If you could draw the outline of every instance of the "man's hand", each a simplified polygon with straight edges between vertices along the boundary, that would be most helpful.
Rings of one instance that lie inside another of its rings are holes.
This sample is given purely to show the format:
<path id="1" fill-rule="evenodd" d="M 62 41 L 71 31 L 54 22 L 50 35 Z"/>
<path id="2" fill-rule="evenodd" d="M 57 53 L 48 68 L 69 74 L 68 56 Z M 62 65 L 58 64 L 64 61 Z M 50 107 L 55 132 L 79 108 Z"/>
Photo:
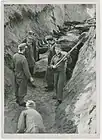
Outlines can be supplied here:
<path id="1" fill-rule="evenodd" d="M 55 65 L 51 65 L 49 66 L 48 64 L 48 68 L 55 69 L 56 69 L 56 66 Z"/>
<path id="2" fill-rule="evenodd" d="M 35 81 L 34 80 L 31 76 L 30 78 L 30 81 L 31 83 Z"/>
<path id="3" fill-rule="evenodd" d="M 56 69 L 56 66 L 54 65 L 51 67 L 54 69 Z"/>
<path id="4" fill-rule="evenodd" d="M 67 59 L 67 58 L 68 57 L 64 58 L 64 61 L 68 60 Z"/>
<path id="5" fill-rule="evenodd" d="M 67 54 L 67 58 L 70 58 L 70 54 Z"/>

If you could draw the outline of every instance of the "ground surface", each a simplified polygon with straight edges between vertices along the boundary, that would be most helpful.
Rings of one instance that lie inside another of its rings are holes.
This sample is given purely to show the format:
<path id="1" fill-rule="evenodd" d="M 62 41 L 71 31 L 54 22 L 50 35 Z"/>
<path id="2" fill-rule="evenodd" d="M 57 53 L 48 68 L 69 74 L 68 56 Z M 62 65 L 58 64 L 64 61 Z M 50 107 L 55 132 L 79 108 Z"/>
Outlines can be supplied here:
<path id="1" fill-rule="evenodd" d="M 37 107 L 37 109 L 41 114 L 43 118 L 45 127 L 46 127 L 46 133 L 57 133 L 57 130 L 55 120 L 55 109 L 56 109 L 55 105 L 56 101 L 52 99 L 52 97 L 54 93 L 55 92 L 49 92 L 49 93 L 44 91 L 44 86 L 46 86 L 46 84 L 44 80 L 45 79 L 36 78 L 35 81 L 35 83 L 37 87 L 35 89 L 31 87 L 28 87 L 28 93 L 26 97 L 25 96 L 25 100 L 26 100 L 30 99 L 36 101 Z M 20 107 L 16 104 L 15 100 L 15 96 L 13 94 L 12 96 L 10 95 L 6 101 L 5 108 L 4 107 L 5 113 L 5 118 L 4 123 L 5 121 L 4 128 L 4 132 L 7 133 L 15 133 L 17 129 L 17 125 L 18 119 L 19 116 L 21 111 L 25 108 L 21 107 Z"/>

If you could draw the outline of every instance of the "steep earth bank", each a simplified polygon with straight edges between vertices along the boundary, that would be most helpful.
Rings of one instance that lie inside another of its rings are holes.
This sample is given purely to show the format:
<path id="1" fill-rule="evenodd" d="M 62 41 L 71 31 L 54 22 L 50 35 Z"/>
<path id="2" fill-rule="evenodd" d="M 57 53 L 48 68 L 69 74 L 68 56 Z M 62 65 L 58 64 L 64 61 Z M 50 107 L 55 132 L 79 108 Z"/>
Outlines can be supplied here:
<path id="1" fill-rule="evenodd" d="M 78 58 L 78 60 L 74 69 L 72 77 L 65 87 L 64 96 L 64 100 L 62 104 L 60 105 L 56 111 L 56 117 L 57 127 L 59 128 L 59 132 L 70 133 L 74 133 L 85 134 L 89 133 L 93 134 L 97 133 L 96 126 L 97 126 L 96 115 L 96 63 L 96 47 L 95 49 L 96 44 L 95 37 L 95 32 L 93 28 L 91 31 L 90 37 L 91 37 L 83 46 L 80 51 Z"/>
<path id="2" fill-rule="evenodd" d="M 51 5 L 47 4 L 47 5 L 42 4 L 36 5 L 17 5 L 11 4 L 13 5 L 5 5 L 4 8 L 4 58 L 5 66 L 4 70 L 5 74 L 5 95 L 8 95 L 9 92 L 9 95 L 12 91 L 12 87 L 13 87 L 11 80 L 10 80 L 12 76 L 11 66 L 12 60 L 12 56 L 17 50 L 17 45 L 25 38 L 27 33 L 29 30 L 33 30 L 36 33 L 37 39 L 43 39 L 43 38 L 54 30 L 58 30 L 57 24 L 58 25 L 62 26 L 65 20 L 74 20 L 74 18 L 78 21 L 83 21 L 83 19 L 87 19 L 89 16 L 86 11 L 87 11 L 86 6 L 87 8 L 87 4 L 84 9 L 82 7 L 84 6 L 80 5 L 72 5 L 74 4 L 68 5 Z M 71 13 L 73 13 L 74 16 L 71 16 Z M 84 14 L 79 14 L 82 13 Z M 8 73 L 9 70 L 9 75 Z M 69 11 L 70 9 L 70 13 Z"/>

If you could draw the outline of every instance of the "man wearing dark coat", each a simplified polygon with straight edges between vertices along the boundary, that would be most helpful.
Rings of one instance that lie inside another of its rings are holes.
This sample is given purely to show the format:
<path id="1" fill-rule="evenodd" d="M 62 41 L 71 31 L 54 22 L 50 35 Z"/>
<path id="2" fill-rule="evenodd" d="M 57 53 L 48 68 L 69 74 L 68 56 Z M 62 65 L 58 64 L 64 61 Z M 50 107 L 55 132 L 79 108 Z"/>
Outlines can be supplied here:
<path id="1" fill-rule="evenodd" d="M 52 91 L 54 88 L 54 75 L 52 69 L 49 67 L 51 62 L 52 57 L 56 54 L 55 49 L 55 42 L 51 41 L 53 42 L 50 42 L 49 46 L 50 44 L 48 55 L 48 65 L 46 73 L 46 78 L 47 86 L 45 88 L 47 89 L 44 91 Z"/>
<path id="2" fill-rule="evenodd" d="M 27 93 L 27 83 L 29 79 L 31 81 L 29 82 L 34 82 L 34 81 L 30 73 L 27 60 L 25 56 L 24 55 L 26 44 L 27 43 L 23 43 L 19 45 L 18 48 L 18 53 L 14 54 L 13 59 L 13 68 L 15 79 L 15 89 L 16 103 L 17 103 L 21 106 L 25 106 L 24 98 Z"/>
<path id="3" fill-rule="evenodd" d="M 37 54 L 38 50 L 37 47 L 37 43 L 35 39 L 34 38 L 34 34 L 31 30 L 30 32 L 29 30 L 27 38 L 23 40 L 22 44 L 23 43 L 26 43 L 27 47 L 25 51 L 25 56 L 27 59 L 30 72 L 33 77 L 35 63 L 37 60 Z"/>

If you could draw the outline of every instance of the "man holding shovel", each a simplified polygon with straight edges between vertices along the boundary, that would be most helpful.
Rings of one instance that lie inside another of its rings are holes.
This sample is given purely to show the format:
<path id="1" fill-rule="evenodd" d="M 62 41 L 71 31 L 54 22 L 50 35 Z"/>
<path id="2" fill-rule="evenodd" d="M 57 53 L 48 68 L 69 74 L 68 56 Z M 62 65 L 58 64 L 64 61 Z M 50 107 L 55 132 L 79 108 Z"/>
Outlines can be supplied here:
<path id="1" fill-rule="evenodd" d="M 60 47 L 56 47 L 55 49 L 56 53 L 53 57 L 51 61 L 51 68 L 53 69 L 54 73 L 54 85 L 56 92 L 56 96 L 52 98 L 54 99 L 57 98 L 57 102 L 56 105 L 58 105 L 62 103 L 63 97 L 63 91 L 65 80 L 65 64 L 66 60 L 71 59 L 69 54 L 68 56 L 67 54 L 67 58 L 63 59 L 63 60 L 57 67 L 56 64 L 68 53 L 61 51 L 61 48 Z"/>

